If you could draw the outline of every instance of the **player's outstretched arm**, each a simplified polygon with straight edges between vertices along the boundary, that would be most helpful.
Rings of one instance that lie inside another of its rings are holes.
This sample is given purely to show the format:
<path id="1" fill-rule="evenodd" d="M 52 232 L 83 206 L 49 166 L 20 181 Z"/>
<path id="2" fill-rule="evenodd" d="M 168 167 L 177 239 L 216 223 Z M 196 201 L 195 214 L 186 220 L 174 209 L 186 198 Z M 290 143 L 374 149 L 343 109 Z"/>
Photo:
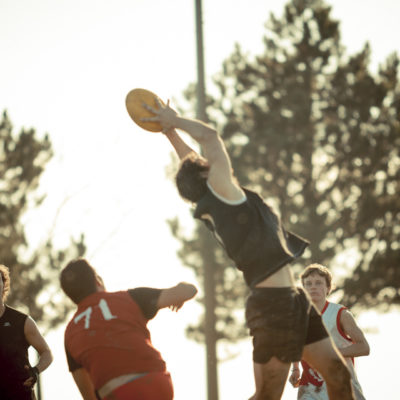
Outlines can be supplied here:
<path id="1" fill-rule="evenodd" d="M 165 133 L 165 135 L 168 139 L 171 144 L 174 148 L 180 160 L 184 159 L 188 154 L 193 152 L 196 153 L 181 137 L 175 129 L 171 129 Z"/>
<path id="2" fill-rule="evenodd" d="M 180 138 L 174 130 L 179 129 L 184 131 L 190 135 L 193 139 L 199 143 L 202 149 L 204 158 L 207 160 L 210 168 L 208 177 L 208 181 L 214 190 L 223 197 L 229 200 L 239 200 L 243 198 L 244 194 L 240 187 L 233 178 L 232 168 L 230 159 L 223 142 L 216 130 L 209 125 L 199 120 L 186 118 L 178 115 L 176 111 L 171 108 L 168 101 L 166 106 L 157 101 L 158 109 L 145 105 L 143 106 L 156 115 L 154 117 L 144 118 L 143 121 L 157 121 L 162 125 L 164 134 L 171 134 L 168 138 L 181 158 L 186 155 L 191 151 L 190 147 L 182 147 L 184 142 Z"/>
<path id="3" fill-rule="evenodd" d="M 154 117 L 142 118 L 142 121 L 152 121 L 159 122 L 163 128 L 163 132 L 166 133 L 174 128 L 182 130 L 186 132 L 202 146 L 206 146 L 206 143 L 211 137 L 216 135 L 215 129 L 203 122 L 199 120 L 182 117 L 176 111 L 170 107 L 168 99 L 166 106 L 162 104 L 156 99 L 158 109 L 145 104 L 143 106 L 154 114 Z"/>
<path id="4" fill-rule="evenodd" d="M 194 297 L 197 293 L 197 289 L 194 285 L 184 282 L 182 282 L 177 285 L 173 287 L 167 289 L 163 289 L 161 292 L 157 302 L 157 306 L 159 309 L 162 308 L 170 307 L 172 310 L 177 311 L 182 307 L 184 303 Z"/>
<path id="5" fill-rule="evenodd" d="M 144 104 L 143 106 L 153 113 L 156 116 L 141 119 L 144 121 L 157 121 L 162 125 L 164 133 L 168 133 L 174 129 L 182 130 L 189 134 L 193 139 L 199 143 L 202 148 L 205 157 L 209 163 L 211 169 L 215 163 L 219 163 L 221 168 L 223 162 L 226 166 L 225 170 L 230 174 L 231 168 L 229 158 L 225 150 L 225 146 L 214 128 L 207 124 L 197 119 L 192 119 L 181 116 L 169 106 L 169 100 L 166 105 L 164 105 L 157 101 L 158 107 L 157 109 Z"/>

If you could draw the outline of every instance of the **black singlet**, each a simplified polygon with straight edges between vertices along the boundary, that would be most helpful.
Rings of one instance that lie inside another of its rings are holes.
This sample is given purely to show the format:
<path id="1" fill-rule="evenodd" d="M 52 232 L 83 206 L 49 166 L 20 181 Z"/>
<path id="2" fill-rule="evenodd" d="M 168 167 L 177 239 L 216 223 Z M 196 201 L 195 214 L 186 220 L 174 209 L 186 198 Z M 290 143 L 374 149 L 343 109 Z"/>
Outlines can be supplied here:
<path id="1" fill-rule="evenodd" d="M 309 243 L 305 239 L 285 230 L 279 218 L 269 206 L 256 193 L 243 188 L 247 198 L 240 204 L 230 204 L 221 200 L 208 188 L 207 192 L 199 201 L 195 210 L 194 217 L 203 220 L 210 229 L 214 231 L 221 240 L 229 257 L 234 261 L 238 269 L 242 271 L 247 285 L 252 287 L 271 275 L 303 253 Z M 212 219 L 213 223 L 205 219 L 204 215 L 209 215 Z"/>
<path id="2" fill-rule="evenodd" d="M 29 344 L 26 340 L 24 331 L 24 327 L 27 315 L 20 312 L 6 305 L 5 311 L 0 319 L 0 364 L 1 368 L 0 379 L 0 399 L 8 400 L 9 399 L 30 399 L 32 391 L 24 388 L 23 382 L 30 377 L 23 366 L 29 365 L 28 352 Z"/>

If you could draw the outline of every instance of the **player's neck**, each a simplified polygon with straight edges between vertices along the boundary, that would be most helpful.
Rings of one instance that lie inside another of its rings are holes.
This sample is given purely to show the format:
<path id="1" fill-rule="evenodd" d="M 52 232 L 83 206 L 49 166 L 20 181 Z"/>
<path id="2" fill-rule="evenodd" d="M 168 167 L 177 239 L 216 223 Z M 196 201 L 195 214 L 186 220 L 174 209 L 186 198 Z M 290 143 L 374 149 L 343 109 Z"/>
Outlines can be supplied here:
<path id="1" fill-rule="evenodd" d="M 0 302 L 0 317 L 2 316 L 5 310 L 5 304 L 2 302 Z"/>
<path id="2" fill-rule="evenodd" d="M 324 308 L 326 303 L 326 299 L 321 300 L 317 301 L 314 302 L 317 307 L 317 308 L 321 313 L 323 309 Z"/>

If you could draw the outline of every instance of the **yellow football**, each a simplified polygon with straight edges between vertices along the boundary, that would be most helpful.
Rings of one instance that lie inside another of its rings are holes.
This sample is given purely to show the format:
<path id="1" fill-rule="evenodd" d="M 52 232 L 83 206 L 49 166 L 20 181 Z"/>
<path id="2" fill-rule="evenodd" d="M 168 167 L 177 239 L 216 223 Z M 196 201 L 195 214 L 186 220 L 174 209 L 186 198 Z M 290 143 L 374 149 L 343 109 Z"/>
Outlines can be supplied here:
<path id="1" fill-rule="evenodd" d="M 157 132 L 162 131 L 162 127 L 160 123 L 151 121 L 149 122 L 140 120 L 143 118 L 153 117 L 154 115 L 152 112 L 143 107 L 143 103 L 144 103 L 156 109 L 159 108 L 157 104 L 156 99 L 162 104 L 164 105 L 164 102 L 156 95 L 150 91 L 145 89 L 137 88 L 132 90 L 127 94 L 126 99 L 126 106 L 128 113 L 134 122 L 142 128 L 148 131 Z"/>

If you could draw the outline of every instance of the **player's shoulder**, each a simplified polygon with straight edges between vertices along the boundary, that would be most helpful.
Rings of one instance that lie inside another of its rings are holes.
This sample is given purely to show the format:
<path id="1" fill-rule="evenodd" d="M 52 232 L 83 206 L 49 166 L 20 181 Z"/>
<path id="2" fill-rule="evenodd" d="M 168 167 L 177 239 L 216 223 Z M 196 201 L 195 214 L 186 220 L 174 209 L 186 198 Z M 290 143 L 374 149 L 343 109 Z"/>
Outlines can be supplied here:
<path id="1" fill-rule="evenodd" d="M 10 315 L 23 316 L 27 317 L 28 315 L 25 313 L 14 308 L 7 305 L 6 306 L 6 310 Z"/>
<path id="2" fill-rule="evenodd" d="M 123 297 L 127 296 L 130 289 L 126 289 L 128 290 L 122 290 L 110 292 L 98 292 L 98 298 L 116 298 Z"/>
<path id="3" fill-rule="evenodd" d="M 11 319 L 15 321 L 19 321 L 21 323 L 25 322 L 28 317 L 28 314 L 25 313 L 7 305 L 6 304 L 6 309 L 4 314 L 3 314 L 7 319 Z"/>
<path id="4" fill-rule="evenodd" d="M 349 311 L 346 307 L 339 303 L 328 302 L 328 304 L 324 312 L 323 313 L 323 317 L 324 321 L 330 320 L 335 321 L 343 320 L 342 319 L 344 314 L 345 314 Z"/>
<path id="5" fill-rule="evenodd" d="M 339 303 L 329 302 L 328 303 L 328 308 L 332 310 L 338 311 L 342 309 L 344 310 L 348 309 L 343 305 Z"/>
<path id="6" fill-rule="evenodd" d="M 254 191 L 244 187 L 241 187 L 241 188 L 245 195 L 248 203 L 254 206 L 261 207 L 262 209 L 266 209 L 270 212 L 274 214 L 276 214 L 276 213 L 272 207 L 262 198 L 262 196 Z"/>
<path id="7" fill-rule="evenodd" d="M 221 202 L 230 205 L 240 205 L 246 201 L 246 195 L 241 187 L 237 184 L 235 182 L 227 184 L 225 180 L 223 185 L 215 183 L 209 178 L 207 181 L 208 192 L 215 198 L 216 198 Z"/>

